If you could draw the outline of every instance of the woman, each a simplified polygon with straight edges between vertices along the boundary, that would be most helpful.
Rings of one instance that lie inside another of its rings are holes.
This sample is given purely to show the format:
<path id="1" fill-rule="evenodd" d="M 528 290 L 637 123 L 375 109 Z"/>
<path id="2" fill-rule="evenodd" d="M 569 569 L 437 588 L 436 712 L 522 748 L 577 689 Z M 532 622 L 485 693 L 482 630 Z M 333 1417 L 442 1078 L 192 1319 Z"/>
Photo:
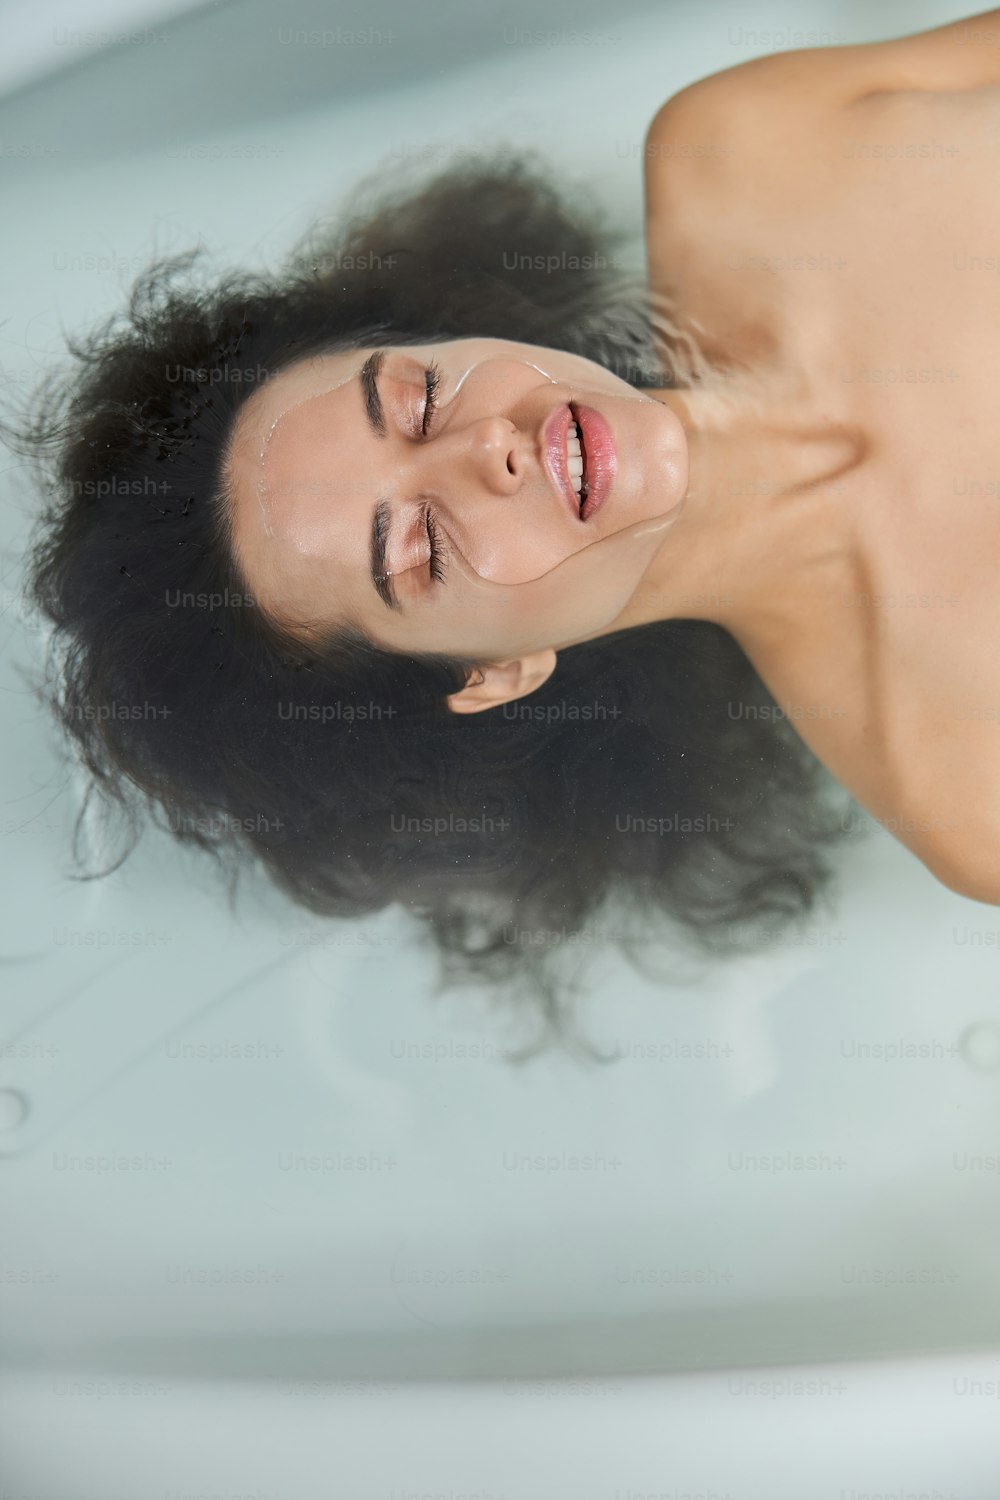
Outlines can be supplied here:
<path id="1" fill-rule="evenodd" d="M 521 976 L 554 1026 L 562 1013 L 558 952 L 605 935 L 634 950 L 658 916 L 712 952 L 738 952 L 733 923 L 782 924 L 807 914 L 831 875 L 823 850 L 851 826 L 826 801 L 836 779 L 956 891 L 1000 901 L 991 841 L 1000 812 L 991 776 L 990 661 L 992 507 L 983 499 L 954 503 L 953 478 L 988 475 L 989 280 L 959 267 L 957 256 L 989 248 L 988 134 L 999 113 L 988 34 L 1000 32 L 998 13 L 894 43 L 769 56 L 694 84 L 661 108 L 645 140 L 649 297 L 615 270 L 616 238 L 579 192 L 572 202 L 519 159 L 447 172 L 420 189 L 364 205 L 336 234 L 320 228 L 277 278 L 235 276 L 208 290 L 173 287 L 185 256 L 139 278 L 123 329 L 111 323 L 73 350 L 82 366 L 16 436 L 54 488 L 32 556 L 32 596 L 55 628 L 52 704 L 102 793 L 135 820 L 140 794 L 178 838 L 218 852 L 249 844 L 285 891 L 317 913 L 357 916 L 398 901 L 428 922 L 448 978 Z M 574 628 L 546 635 L 549 608 L 553 580 L 569 580 Z M 670 523 L 652 553 L 618 545 L 665 515 Z M 455 580 L 485 582 L 481 608 L 456 608 Z M 890 385 L 890 368 L 954 372 Z M 605 558 L 625 592 L 608 615 Z M 914 158 L 907 142 L 956 148 Z M 941 605 L 907 606 L 910 594 L 941 597 Z"/>

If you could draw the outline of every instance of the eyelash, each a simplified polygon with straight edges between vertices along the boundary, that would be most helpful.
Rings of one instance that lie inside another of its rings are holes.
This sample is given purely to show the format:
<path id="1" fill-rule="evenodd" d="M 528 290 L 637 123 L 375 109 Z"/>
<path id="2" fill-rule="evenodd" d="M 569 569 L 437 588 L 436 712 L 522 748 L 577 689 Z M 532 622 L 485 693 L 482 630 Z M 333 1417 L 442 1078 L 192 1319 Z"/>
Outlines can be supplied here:
<path id="1" fill-rule="evenodd" d="M 423 512 L 424 522 L 430 545 L 430 576 L 436 582 L 441 583 L 445 581 L 444 551 L 440 545 L 440 538 L 434 515 L 429 506 L 425 506 Z M 441 373 L 438 365 L 432 364 L 425 369 L 425 379 L 426 397 L 421 430 L 422 436 L 427 436 L 433 423 L 437 410 L 436 396 L 440 386 Z"/>
<path id="2" fill-rule="evenodd" d="M 436 396 L 440 386 L 441 373 L 438 365 L 433 363 L 424 370 L 426 397 L 421 430 L 423 436 L 427 436 L 437 410 Z"/>
<path id="3" fill-rule="evenodd" d="M 423 512 L 424 522 L 430 544 L 430 576 L 436 582 L 441 583 L 445 582 L 445 569 L 442 559 L 444 553 L 439 544 L 439 534 L 433 513 L 429 506 L 425 506 Z"/>

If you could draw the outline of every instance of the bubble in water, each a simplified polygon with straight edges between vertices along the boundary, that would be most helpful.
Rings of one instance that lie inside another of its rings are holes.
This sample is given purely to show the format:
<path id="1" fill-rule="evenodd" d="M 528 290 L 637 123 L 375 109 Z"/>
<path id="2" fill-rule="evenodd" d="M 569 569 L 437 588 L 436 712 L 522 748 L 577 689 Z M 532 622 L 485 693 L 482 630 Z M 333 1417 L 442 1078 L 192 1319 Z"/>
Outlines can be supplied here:
<path id="1" fill-rule="evenodd" d="M 982 1072 L 992 1072 L 1000 1070 L 1000 1025 L 992 1022 L 980 1022 L 967 1027 L 961 1036 L 959 1044 L 964 1060 Z"/>
<path id="2" fill-rule="evenodd" d="M 25 1096 L 18 1091 L 10 1088 L 0 1089 L 0 1131 L 11 1131 L 16 1129 L 22 1124 L 28 1113 L 28 1104 Z"/>

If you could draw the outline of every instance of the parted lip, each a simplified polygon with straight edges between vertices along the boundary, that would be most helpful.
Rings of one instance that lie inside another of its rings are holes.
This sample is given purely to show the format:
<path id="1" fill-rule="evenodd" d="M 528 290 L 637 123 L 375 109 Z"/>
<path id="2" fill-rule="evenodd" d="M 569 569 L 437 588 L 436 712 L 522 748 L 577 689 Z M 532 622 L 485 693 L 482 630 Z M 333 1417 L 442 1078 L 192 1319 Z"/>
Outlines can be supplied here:
<path id="1" fill-rule="evenodd" d="M 575 419 L 569 404 L 563 403 L 553 409 L 542 428 L 542 452 L 544 464 L 554 488 L 569 508 L 571 515 L 583 525 L 579 501 L 568 474 L 566 443 L 569 426 Z"/>
<path id="2" fill-rule="evenodd" d="M 587 495 L 580 508 L 581 519 L 586 523 L 603 506 L 616 478 L 618 467 L 617 446 L 612 428 L 600 411 L 593 407 L 574 402 L 570 409 L 580 431 L 587 490 Z"/>

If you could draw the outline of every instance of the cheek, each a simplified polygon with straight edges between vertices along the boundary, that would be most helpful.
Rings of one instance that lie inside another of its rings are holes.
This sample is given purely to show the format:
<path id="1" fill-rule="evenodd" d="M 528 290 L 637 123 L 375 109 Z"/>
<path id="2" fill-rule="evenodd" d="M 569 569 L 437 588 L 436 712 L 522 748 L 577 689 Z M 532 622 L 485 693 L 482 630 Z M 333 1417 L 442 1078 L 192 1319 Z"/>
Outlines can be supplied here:
<path id="1" fill-rule="evenodd" d="M 561 564 L 573 551 L 566 536 L 560 532 L 557 519 L 548 509 L 539 515 L 537 503 L 531 506 L 527 503 L 506 509 L 495 507 L 476 526 L 475 551 L 469 561 L 476 576 L 469 580 L 457 566 L 451 565 L 446 588 L 451 600 L 466 599 L 485 608 L 490 608 L 489 588 L 516 588 L 546 574 Z"/>

